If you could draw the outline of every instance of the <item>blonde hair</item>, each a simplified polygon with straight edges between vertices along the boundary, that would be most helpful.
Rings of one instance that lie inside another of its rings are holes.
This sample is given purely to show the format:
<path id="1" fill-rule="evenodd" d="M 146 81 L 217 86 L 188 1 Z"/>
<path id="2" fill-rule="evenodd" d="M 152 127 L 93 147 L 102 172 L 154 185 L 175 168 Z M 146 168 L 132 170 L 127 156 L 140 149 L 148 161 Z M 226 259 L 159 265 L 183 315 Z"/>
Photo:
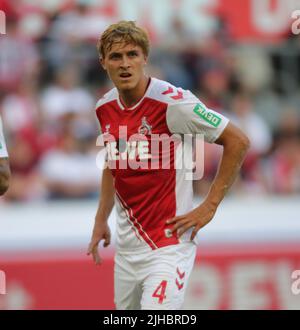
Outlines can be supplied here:
<path id="1" fill-rule="evenodd" d="M 117 23 L 110 25 L 102 34 L 99 39 L 97 44 L 97 48 L 99 55 L 103 58 L 105 57 L 105 53 L 111 49 L 113 44 L 125 42 L 125 44 L 131 44 L 139 46 L 142 48 L 144 55 L 148 56 L 149 52 L 149 40 L 147 32 L 143 29 L 137 26 L 134 21 L 124 21 L 124 20 Z"/>

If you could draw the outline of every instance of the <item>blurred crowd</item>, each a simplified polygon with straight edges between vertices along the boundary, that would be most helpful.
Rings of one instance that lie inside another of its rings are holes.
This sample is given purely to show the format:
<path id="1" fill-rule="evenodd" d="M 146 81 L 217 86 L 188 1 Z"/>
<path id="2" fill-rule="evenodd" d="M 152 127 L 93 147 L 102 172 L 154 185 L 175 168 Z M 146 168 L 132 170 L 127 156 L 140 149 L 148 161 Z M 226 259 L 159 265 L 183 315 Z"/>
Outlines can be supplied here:
<path id="1" fill-rule="evenodd" d="M 110 22 L 100 17 L 83 1 L 74 2 L 63 10 L 58 11 L 47 9 L 37 13 L 33 9 L 30 18 L 25 20 L 14 2 L 0 0 L 7 15 L 6 35 L 0 35 L 0 112 L 3 120 L 10 157 L 12 176 L 11 186 L 4 201 L 24 201 L 44 199 L 89 198 L 97 197 L 101 175 L 96 165 L 98 126 L 94 110 L 97 99 L 112 87 L 104 71 L 100 68 L 96 46 L 97 37 Z M 220 19 L 219 25 L 211 34 L 201 38 L 186 31 L 180 20 L 174 17 L 172 32 L 162 45 L 156 43 L 152 46 L 148 70 L 149 74 L 191 91 L 209 107 L 226 115 L 247 134 L 251 142 L 251 147 L 239 177 L 231 193 L 260 194 L 291 194 L 300 192 L 300 88 L 288 93 L 278 83 L 278 61 L 264 46 L 238 45 L 233 42 L 225 23 Z M 206 144 L 205 149 L 205 177 L 200 181 L 195 182 L 195 191 L 199 194 L 204 194 L 216 172 L 221 150 L 219 146 Z"/>

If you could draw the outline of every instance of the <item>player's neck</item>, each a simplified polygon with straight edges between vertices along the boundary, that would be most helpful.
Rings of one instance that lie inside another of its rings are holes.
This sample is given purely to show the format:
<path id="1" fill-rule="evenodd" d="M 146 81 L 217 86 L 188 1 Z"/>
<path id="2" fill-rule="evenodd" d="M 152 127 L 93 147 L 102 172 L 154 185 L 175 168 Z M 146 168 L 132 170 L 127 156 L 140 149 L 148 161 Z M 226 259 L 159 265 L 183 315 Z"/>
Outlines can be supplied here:
<path id="1" fill-rule="evenodd" d="M 119 91 L 119 94 L 122 104 L 127 108 L 133 107 L 136 104 L 142 99 L 146 92 L 150 82 L 150 77 L 144 76 L 143 77 L 139 83 L 135 88 L 131 90 Z"/>

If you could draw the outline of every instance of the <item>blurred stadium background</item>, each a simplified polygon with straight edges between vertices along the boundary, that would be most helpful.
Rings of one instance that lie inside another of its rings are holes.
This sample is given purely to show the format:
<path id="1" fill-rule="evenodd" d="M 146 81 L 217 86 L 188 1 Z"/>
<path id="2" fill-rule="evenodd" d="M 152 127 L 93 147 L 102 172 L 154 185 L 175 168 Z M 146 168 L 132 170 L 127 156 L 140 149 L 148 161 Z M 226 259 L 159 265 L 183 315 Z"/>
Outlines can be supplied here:
<path id="1" fill-rule="evenodd" d="M 0 0 L 0 8 L 6 15 L 6 34 L 0 34 L 0 109 L 9 150 L 12 173 L 11 187 L 5 197 L 0 199 L 0 269 L 6 273 L 6 295 L 0 294 L 0 309 L 113 309 L 113 246 L 102 252 L 105 264 L 96 268 L 85 253 L 89 241 L 98 199 L 98 189 L 102 176 L 96 165 L 98 127 L 93 109 L 97 99 L 112 86 L 99 65 L 95 44 L 99 35 L 107 25 L 122 19 L 132 19 L 148 29 L 152 43 L 149 74 L 191 90 L 209 107 L 227 115 L 247 133 L 252 144 L 240 176 L 211 224 L 201 231 L 197 261 L 190 281 L 185 308 L 198 309 L 300 309 L 300 296 L 292 292 L 292 272 L 300 267 L 300 47 L 300 38 L 291 32 L 292 12 L 300 8 L 300 0 L 126 0 Z M 205 194 L 215 173 L 221 150 L 216 145 L 205 145 L 205 177 L 195 183 L 195 206 Z M 110 219 L 113 232 L 114 220 L 113 213 Z"/>

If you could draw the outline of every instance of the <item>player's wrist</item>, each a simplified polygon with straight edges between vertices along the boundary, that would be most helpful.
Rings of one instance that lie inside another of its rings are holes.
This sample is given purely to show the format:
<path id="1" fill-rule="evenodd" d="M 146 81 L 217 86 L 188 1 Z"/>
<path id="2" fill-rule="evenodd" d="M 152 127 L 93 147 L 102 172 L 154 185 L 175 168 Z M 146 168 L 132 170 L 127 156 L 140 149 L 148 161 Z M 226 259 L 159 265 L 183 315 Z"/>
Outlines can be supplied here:
<path id="1" fill-rule="evenodd" d="M 103 215 L 99 214 L 100 215 L 96 215 L 95 220 L 95 224 L 100 224 L 107 223 L 108 221 L 108 216 Z"/>
<path id="2" fill-rule="evenodd" d="M 221 201 L 217 196 L 207 196 L 207 197 L 204 201 L 203 203 L 206 207 L 207 208 L 210 210 L 215 212 L 217 208 Z"/>

